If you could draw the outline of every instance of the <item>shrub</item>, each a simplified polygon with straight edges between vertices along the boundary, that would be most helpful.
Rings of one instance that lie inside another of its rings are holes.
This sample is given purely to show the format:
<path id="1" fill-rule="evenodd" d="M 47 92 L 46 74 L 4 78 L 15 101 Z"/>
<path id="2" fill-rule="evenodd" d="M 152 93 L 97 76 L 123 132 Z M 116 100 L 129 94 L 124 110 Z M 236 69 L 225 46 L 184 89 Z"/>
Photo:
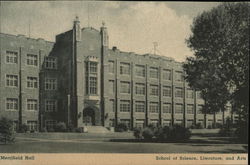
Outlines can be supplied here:
<path id="1" fill-rule="evenodd" d="M 239 142 L 246 143 L 248 143 L 248 126 L 247 122 L 243 121 L 238 123 L 238 127 L 236 128 L 235 132 L 234 132 L 237 137 Z"/>
<path id="2" fill-rule="evenodd" d="M 123 132 L 128 131 L 128 128 L 126 124 L 124 123 L 120 123 L 116 125 L 115 130 L 117 132 Z"/>
<path id="3" fill-rule="evenodd" d="M 21 133 L 26 133 L 28 130 L 28 126 L 26 124 L 22 124 L 20 127 L 18 132 Z"/>
<path id="4" fill-rule="evenodd" d="M 41 128 L 40 132 L 43 132 L 41 133 L 46 132 L 47 132 L 47 129 L 45 128 Z"/>
<path id="5" fill-rule="evenodd" d="M 212 126 L 213 129 L 220 128 L 222 128 L 222 124 L 220 123 L 213 123 Z"/>
<path id="6" fill-rule="evenodd" d="M 66 132 L 67 131 L 66 124 L 64 122 L 60 122 L 56 124 L 55 127 L 55 131 L 58 132 Z"/>
<path id="7" fill-rule="evenodd" d="M 142 135 L 145 140 L 152 140 L 155 134 L 155 133 L 154 129 L 150 128 L 151 127 L 147 127 L 143 130 Z"/>
<path id="8" fill-rule="evenodd" d="M 162 128 L 158 129 L 158 131 L 156 135 L 157 139 L 161 141 L 179 141 L 188 140 L 190 138 L 191 134 L 190 130 L 189 129 L 179 125 L 175 125 L 173 126 L 169 126 L 171 127 L 166 126 Z"/>
<path id="9" fill-rule="evenodd" d="M 13 124 L 12 120 L 6 119 L 8 118 L 3 117 L 2 119 L 1 117 L 0 124 L 0 141 L 6 143 L 4 144 L 10 143 L 14 143 L 15 138 L 13 128 Z"/>
<path id="10" fill-rule="evenodd" d="M 76 128 L 75 127 L 74 132 L 81 133 L 83 133 L 83 131 L 84 133 L 83 128 Z"/>
<path id="11" fill-rule="evenodd" d="M 75 129 L 72 123 L 70 123 L 67 128 L 67 131 L 70 132 L 75 132 Z"/>
<path id="12" fill-rule="evenodd" d="M 212 127 L 213 126 L 209 125 L 208 124 L 207 129 L 212 129 Z"/>
<path id="13" fill-rule="evenodd" d="M 200 123 L 196 123 L 195 126 L 196 129 L 203 129 L 204 128 L 202 124 Z"/>
<path id="14" fill-rule="evenodd" d="M 142 139 L 143 135 L 142 137 L 142 129 L 140 128 L 135 128 L 134 130 L 134 134 L 135 138 L 140 139 Z"/>
<path id="15" fill-rule="evenodd" d="M 225 125 L 220 129 L 219 134 L 219 135 L 225 137 L 229 137 L 233 136 L 233 133 L 232 128 L 231 128 L 226 125 Z"/>
<path id="16" fill-rule="evenodd" d="M 55 132 L 54 128 L 48 128 L 47 131 L 50 132 Z"/>

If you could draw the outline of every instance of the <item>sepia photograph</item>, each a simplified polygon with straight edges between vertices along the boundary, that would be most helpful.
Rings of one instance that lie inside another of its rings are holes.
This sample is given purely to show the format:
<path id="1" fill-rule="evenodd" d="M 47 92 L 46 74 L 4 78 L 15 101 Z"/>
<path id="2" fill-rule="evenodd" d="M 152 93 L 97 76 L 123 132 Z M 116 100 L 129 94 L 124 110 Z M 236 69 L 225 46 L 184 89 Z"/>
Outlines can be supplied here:
<path id="1" fill-rule="evenodd" d="M 187 2 L 105 1 L 0 1 L 0 164 L 23 164 L 27 165 L 39 159 L 39 154 L 55 155 L 54 159 L 63 161 L 72 154 L 83 160 L 92 157 L 98 160 L 97 154 L 105 154 L 111 161 L 117 153 L 116 159 L 126 159 L 126 154 L 132 155 L 144 154 L 145 159 L 150 158 L 161 163 L 179 164 L 177 162 L 197 161 L 197 164 L 222 163 L 247 164 L 248 147 L 249 111 L 249 16 L 250 2 Z M 101 164 L 113 164 L 107 162 Z"/>

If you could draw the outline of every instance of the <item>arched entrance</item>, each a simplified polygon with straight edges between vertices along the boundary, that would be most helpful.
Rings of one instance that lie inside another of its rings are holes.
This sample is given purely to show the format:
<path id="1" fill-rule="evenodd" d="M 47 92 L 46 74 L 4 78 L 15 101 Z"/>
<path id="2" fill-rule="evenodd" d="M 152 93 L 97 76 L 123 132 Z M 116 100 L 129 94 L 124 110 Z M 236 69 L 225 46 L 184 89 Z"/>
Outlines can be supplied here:
<path id="1" fill-rule="evenodd" d="M 95 125 L 95 112 L 93 108 L 89 107 L 88 107 L 84 109 L 83 112 L 83 124 L 86 126 L 90 126 Z"/>

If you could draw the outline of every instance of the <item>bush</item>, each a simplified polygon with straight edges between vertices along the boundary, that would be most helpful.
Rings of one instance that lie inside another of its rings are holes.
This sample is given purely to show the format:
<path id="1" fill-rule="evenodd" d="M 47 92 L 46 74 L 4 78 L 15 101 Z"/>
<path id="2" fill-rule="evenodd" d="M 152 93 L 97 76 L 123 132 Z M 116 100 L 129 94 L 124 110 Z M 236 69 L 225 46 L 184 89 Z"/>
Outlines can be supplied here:
<path id="1" fill-rule="evenodd" d="M 83 131 L 84 133 L 83 128 L 76 128 L 75 127 L 74 132 L 81 133 L 83 133 Z"/>
<path id="2" fill-rule="evenodd" d="M 204 128 L 202 124 L 200 123 L 196 123 L 195 126 L 196 129 L 203 129 Z"/>
<path id="3" fill-rule="evenodd" d="M 134 134 L 135 138 L 140 139 L 142 139 L 143 135 L 142 137 L 142 129 L 140 128 L 135 128 L 134 130 Z"/>
<path id="4" fill-rule="evenodd" d="M 73 124 L 70 123 L 67 128 L 67 131 L 70 132 L 76 132 L 74 127 Z"/>
<path id="5" fill-rule="evenodd" d="M 212 127 L 213 126 L 209 125 L 208 124 L 207 129 L 212 129 Z"/>
<path id="6" fill-rule="evenodd" d="M 4 144 L 10 143 L 14 143 L 15 138 L 14 134 L 15 136 L 13 129 L 13 121 L 8 119 L 4 117 L 2 119 L 1 117 L 0 124 L 0 141 L 6 143 Z"/>
<path id="7" fill-rule="evenodd" d="M 21 133 L 26 133 L 28 130 L 28 126 L 26 124 L 22 124 L 20 127 L 18 132 Z"/>
<path id="8" fill-rule="evenodd" d="M 45 128 L 41 128 L 40 132 L 43 132 L 41 133 L 46 132 L 47 132 L 47 129 Z"/>
<path id="9" fill-rule="evenodd" d="M 55 127 L 55 131 L 58 132 L 66 132 L 67 131 L 66 124 L 64 122 L 60 122 L 56 124 Z"/>
<path id="10" fill-rule="evenodd" d="M 232 128 L 231 128 L 226 125 L 225 125 L 220 129 L 219 134 L 220 136 L 227 137 L 232 137 L 233 136 L 233 132 Z"/>
<path id="11" fill-rule="evenodd" d="M 49 128 L 48 127 L 47 132 L 55 132 L 54 128 Z"/>
<path id="12" fill-rule="evenodd" d="M 123 132 L 128 131 L 128 128 L 126 124 L 124 123 L 120 123 L 118 124 L 117 124 L 115 128 L 115 132 Z"/>
<path id="13" fill-rule="evenodd" d="M 239 122 L 238 125 L 237 129 L 234 131 L 236 132 L 234 132 L 237 137 L 239 142 L 246 143 L 248 143 L 248 126 L 247 122 L 243 121 L 241 122 Z"/>
<path id="14" fill-rule="evenodd" d="M 152 140 L 155 134 L 155 133 L 154 129 L 150 128 L 151 127 L 147 127 L 143 130 L 142 135 L 145 140 Z"/>
<path id="15" fill-rule="evenodd" d="M 213 129 L 220 128 L 222 128 L 222 124 L 220 123 L 213 123 L 212 126 Z"/>

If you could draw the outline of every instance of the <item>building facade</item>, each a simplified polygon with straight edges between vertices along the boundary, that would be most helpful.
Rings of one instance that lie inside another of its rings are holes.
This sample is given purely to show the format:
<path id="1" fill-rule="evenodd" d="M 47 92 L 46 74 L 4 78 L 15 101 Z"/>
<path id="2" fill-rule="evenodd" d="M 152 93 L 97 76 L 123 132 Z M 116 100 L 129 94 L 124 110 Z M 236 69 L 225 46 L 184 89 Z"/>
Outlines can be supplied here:
<path id="1" fill-rule="evenodd" d="M 72 29 L 64 33 L 57 35 L 55 42 L 51 42 L 40 39 L 33 39 L 20 35 L 16 36 L 7 34 L 0 33 L 0 76 L 1 80 L 0 89 L 0 117 L 7 117 L 13 120 L 17 129 L 20 124 L 27 124 L 30 130 L 38 130 L 42 128 L 51 128 L 58 122 L 64 122 L 75 127 L 94 126 L 114 127 L 118 123 L 125 123 L 129 128 L 139 127 L 143 127 L 150 124 L 163 126 L 177 124 L 182 124 L 187 127 L 199 123 L 205 127 L 217 123 L 224 123 L 227 116 L 237 121 L 236 117 L 230 113 L 230 104 L 227 111 L 215 114 L 205 114 L 201 112 L 204 101 L 201 97 L 199 92 L 192 90 L 184 79 L 184 74 L 181 63 L 177 62 L 171 58 L 150 54 L 139 55 L 132 52 L 123 52 L 115 47 L 109 50 L 109 42 L 108 31 L 104 24 L 99 31 L 91 27 L 81 28 L 80 21 L 76 18 Z"/>

